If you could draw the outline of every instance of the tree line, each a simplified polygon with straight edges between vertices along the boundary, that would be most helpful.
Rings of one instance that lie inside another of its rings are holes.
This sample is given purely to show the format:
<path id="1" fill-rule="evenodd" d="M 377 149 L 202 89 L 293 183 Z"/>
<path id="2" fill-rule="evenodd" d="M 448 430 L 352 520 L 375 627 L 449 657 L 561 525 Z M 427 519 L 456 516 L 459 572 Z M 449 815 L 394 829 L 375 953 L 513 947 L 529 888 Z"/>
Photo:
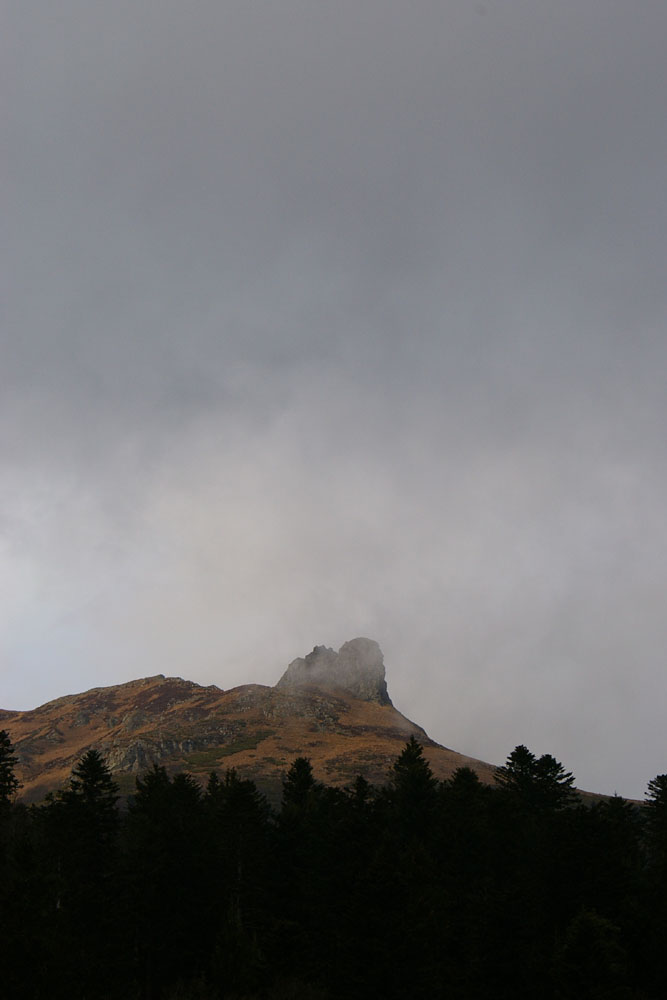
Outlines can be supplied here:
<path id="1" fill-rule="evenodd" d="M 135 792 L 121 808 L 117 788 L 100 752 L 88 750 L 73 770 L 68 786 L 38 806 L 25 807 L 17 798 L 16 756 L 6 732 L 0 734 L 0 995 L 16 1000 L 317 1000 L 384 998 L 611 1000 L 656 1000 L 665 996 L 663 955 L 667 929 L 667 774 L 651 780 L 643 807 L 615 797 L 585 804 L 574 789 L 574 778 L 556 759 L 516 746 L 490 787 L 464 766 L 443 783 L 434 778 L 421 746 L 413 737 L 397 758 L 385 786 L 373 787 L 362 776 L 344 790 L 317 781 L 308 758 L 296 758 L 284 778 L 280 808 L 272 809 L 254 784 L 230 769 L 222 777 L 212 772 L 205 789 L 188 773 L 171 774 L 157 765 L 137 779 Z"/>

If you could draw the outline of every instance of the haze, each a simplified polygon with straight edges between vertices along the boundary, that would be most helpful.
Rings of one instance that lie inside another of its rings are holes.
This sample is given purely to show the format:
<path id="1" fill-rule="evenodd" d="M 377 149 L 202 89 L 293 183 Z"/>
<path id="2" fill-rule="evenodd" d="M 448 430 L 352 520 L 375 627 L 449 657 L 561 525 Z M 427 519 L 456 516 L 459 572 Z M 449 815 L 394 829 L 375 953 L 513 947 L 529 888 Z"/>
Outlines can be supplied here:
<path id="1" fill-rule="evenodd" d="M 1 4 L 3 257 L 0 380 L 0 707 L 24 710 L 64 694 L 161 672 L 227 688 L 245 682 L 275 683 L 291 658 L 365 634 L 381 643 L 393 703 L 447 747 L 498 763 L 519 743 L 560 758 L 583 788 L 642 798 L 649 779 L 667 770 L 664 654 L 667 636 L 666 465 L 666 7 L 664 2 L 471 0 L 259 3 L 37 0 Z"/>

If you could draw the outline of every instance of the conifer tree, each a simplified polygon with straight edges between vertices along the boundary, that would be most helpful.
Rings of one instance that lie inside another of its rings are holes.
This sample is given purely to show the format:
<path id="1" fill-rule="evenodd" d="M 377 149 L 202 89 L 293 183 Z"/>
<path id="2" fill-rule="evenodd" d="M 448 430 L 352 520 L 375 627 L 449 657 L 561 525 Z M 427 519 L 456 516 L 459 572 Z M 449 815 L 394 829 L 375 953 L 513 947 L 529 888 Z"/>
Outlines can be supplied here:
<path id="1" fill-rule="evenodd" d="M 91 748 L 73 768 L 68 787 L 60 792 L 47 806 L 48 822 L 52 844 L 59 858 L 63 870 L 68 872 L 73 887 L 97 886 L 98 880 L 106 878 L 111 868 L 119 822 L 118 803 L 118 789 L 100 752 Z"/>
<path id="2" fill-rule="evenodd" d="M 649 835 L 655 844 L 662 842 L 663 851 L 667 851 L 667 774 L 659 774 L 648 783 L 648 794 L 645 804 L 645 813 Z"/>
<path id="3" fill-rule="evenodd" d="M 94 809 L 99 813 L 107 815 L 114 813 L 118 799 L 118 788 L 113 779 L 110 771 L 99 751 L 92 749 L 85 753 L 73 770 L 70 779 L 69 788 L 62 793 L 62 801 L 69 803 L 77 802 Z"/>
<path id="4" fill-rule="evenodd" d="M 542 755 L 539 759 L 524 745 L 518 745 L 509 756 L 505 765 L 496 769 L 495 780 L 500 786 L 523 802 L 526 806 L 541 810 L 558 810 L 576 802 L 577 794 L 573 786 L 574 778 L 570 772 L 566 772 L 562 764 L 549 754 Z"/>
<path id="5" fill-rule="evenodd" d="M 423 754 L 423 746 L 412 736 L 393 764 L 389 793 L 390 799 L 406 826 L 417 830 L 432 812 L 436 804 L 438 782 Z"/>
<path id="6" fill-rule="evenodd" d="M 664 956 L 665 930 L 667 926 L 667 774 L 659 774 L 648 783 L 648 793 L 644 808 L 647 886 L 646 901 L 649 917 L 645 946 L 644 964 L 647 968 L 649 976 L 653 981 L 657 997 L 664 988 Z"/>
<path id="7" fill-rule="evenodd" d="M 198 783 L 189 773 L 178 773 L 171 778 L 164 767 L 155 764 L 151 770 L 136 780 L 136 794 L 130 802 L 127 823 L 129 849 L 126 860 L 131 929 L 135 959 L 147 996 L 162 995 L 168 985 L 184 975 L 189 976 L 202 960 L 202 952 L 207 944 L 207 919 L 210 913 L 212 880 L 208 869 L 202 792 Z"/>
<path id="8" fill-rule="evenodd" d="M 15 768 L 18 761 L 7 730 L 0 730 L 0 811 L 7 808 L 12 802 L 21 784 L 15 774 Z"/>
<path id="9" fill-rule="evenodd" d="M 423 791 L 427 793 L 433 789 L 437 784 L 430 767 L 423 754 L 423 747 L 413 735 L 395 761 L 393 767 L 392 783 L 395 788 L 413 787 L 417 786 Z"/>
<path id="10" fill-rule="evenodd" d="M 301 807 L 305 805 L 309 796 L 317 786 L 313 775 L 312 766 L 309 759 L 304 757 L 298 757 L 291 765 L 283 782 L 283 794 L 282 798 L 283 808 L 293 806 Z"/>

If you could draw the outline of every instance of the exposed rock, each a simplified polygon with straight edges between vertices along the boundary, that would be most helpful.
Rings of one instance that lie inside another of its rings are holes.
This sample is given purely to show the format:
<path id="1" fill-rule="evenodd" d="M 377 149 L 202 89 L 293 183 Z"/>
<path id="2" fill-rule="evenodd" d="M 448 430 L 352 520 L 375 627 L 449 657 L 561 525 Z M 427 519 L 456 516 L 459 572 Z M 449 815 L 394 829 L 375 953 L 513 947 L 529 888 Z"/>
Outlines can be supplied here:
<path id="1" fill-rule="evenodd" d="M 337 654 L 333 649 L 323 646 L 316 646 L 306 657 L 293 660 L 277 684 L 277 688 L 308 686 L 331 688 L 342 688 L 361 700 L 391 705 L 386 683 L 383 655 L 378 643 L 368 638 L 356 638 L 343 644 Z"/>
<path id="2" fill-rule="evenodd" d="M 323 696 L 322 692 L 311 692 L 294 690 L 294 686 L 283 684 L 281 692 L 282 697 L 270 700 L 263 709 L 263 716 L 268 719 L 304 719 L 314 722 L 333 725 L 337 722 L 340 714 L 346 710 L 345 702 L 338 701 L 330 696 Z"/>
<path id="3" fill-rule="evenodd" d="M 123 728 L 126 732 L 134 732 L 145 726 L 146 722 L 146 715 L 138 710 L 134 710 L 124 716 L 121 723 Z"/>
<path id="4" fill-rule="evenodd" d="M 146 741 L 138 741 L 124 747 L 114 747 L 106 756 L 106 762 L 112 772 L 124 771 L 135 774 L 147 770 L 161 758 L 161 753 L 155 745 Z"/>
<path id="5" fill-rule="evenodd" d="M 44 739 L 51 743 L 63 743 L 65 739 L 61 731 L 57 727 L 53 727 L 45 734 Z"/>

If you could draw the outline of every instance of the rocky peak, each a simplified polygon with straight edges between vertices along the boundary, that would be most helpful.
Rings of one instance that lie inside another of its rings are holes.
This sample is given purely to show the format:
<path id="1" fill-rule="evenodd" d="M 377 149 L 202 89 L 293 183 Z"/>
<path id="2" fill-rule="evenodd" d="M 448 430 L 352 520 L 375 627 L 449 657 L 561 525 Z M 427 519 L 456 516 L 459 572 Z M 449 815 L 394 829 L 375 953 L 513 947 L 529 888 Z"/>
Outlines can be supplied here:
<path id="1" fill-rule="evenodd" d="M 310 685 L 329 688 L 342 688 L 362 700 L 391 705 L 386 683 L 383 653 L 375 640 L 360 637 L 344 643 L 337 653 L 332 649 L 324 646 L 317 646 L 308 654 L 292 661 L 275 687 L 282 688 Z"/>

